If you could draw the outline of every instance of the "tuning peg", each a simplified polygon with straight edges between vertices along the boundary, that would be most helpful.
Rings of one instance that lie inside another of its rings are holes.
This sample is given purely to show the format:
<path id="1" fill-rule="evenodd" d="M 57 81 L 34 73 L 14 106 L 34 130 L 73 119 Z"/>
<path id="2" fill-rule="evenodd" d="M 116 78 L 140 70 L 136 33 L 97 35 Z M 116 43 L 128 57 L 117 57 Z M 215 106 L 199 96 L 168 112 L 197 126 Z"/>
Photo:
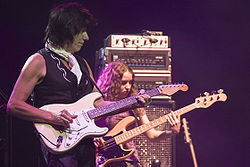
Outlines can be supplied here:
<path id="1" fill-rule="evenodd" d="M 208 96 L 210 94 L 207 92 L 202 93 L 206 96 Z"/>
<path id="2" fill-rule="evenodd" d="M 216 92 L 221 93 L 223 93 L 224 90 L 222 89 L 220 89 Z"/>
<path id="3" fill-rule="evenodd" d="M 215 94 L 216 92 L 214 89 L 213 92 L 212 90 L 210 94 Z"/>

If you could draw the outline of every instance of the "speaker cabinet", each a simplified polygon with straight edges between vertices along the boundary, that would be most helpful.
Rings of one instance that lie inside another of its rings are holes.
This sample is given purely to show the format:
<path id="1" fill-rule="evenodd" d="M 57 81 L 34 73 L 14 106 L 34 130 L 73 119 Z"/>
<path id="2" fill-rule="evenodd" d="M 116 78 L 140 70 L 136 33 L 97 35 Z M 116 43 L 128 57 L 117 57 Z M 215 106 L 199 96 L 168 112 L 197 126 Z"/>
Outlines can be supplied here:
<path id="1" fill-rule="evenodd" d="M 138 135 L 134 140 L 135 143 L 137 148 L 140 160 L 142 167 L 171 167 L 175 166 L 175 139 L 174 137 L 170 138 L 168 138 L 155 142 L 153 142 L 149 140 L 143 135 Z M 174 110 L 174 106 L 175 104 L 173 100 L 169 100 L 167 103 L 165 99 L 163 104 L 163 102 L 155 102 L 155 100 L 153 100 L 152 104 L 148 107 L 146 109 L 147 114 L 150 120 L 153 120 L 169 113 Z M 170 127 L 168 123 L 165 123 L 161 125 L 155 128 L 155 129 L 160 130 L 168 130 Z"/>

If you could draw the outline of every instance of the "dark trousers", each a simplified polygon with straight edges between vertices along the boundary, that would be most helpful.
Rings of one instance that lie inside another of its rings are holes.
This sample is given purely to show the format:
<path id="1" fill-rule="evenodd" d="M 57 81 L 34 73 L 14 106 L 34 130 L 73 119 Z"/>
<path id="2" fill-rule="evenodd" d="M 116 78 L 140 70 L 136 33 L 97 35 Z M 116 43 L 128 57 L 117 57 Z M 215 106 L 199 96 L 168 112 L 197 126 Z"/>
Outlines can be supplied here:
<path id="1" fill-rule="evenodd" d="M 43 148 L 43 152 L 45 159 L 47 163 L 47 167 L 95 167 L 96 159 L 95 160 L 96 153 L 94 144 L 92 139 L 88 139 L 79 143 L 76 147 L 65 153 L 61 154 L 55 154 L 48 152 L 46 148 Z"/>
<path id="2" fill-rule="evenodd" d="M 119 162 L 115 162 L 108 164 L 108 166 L 106 167 L 140 167 L 139 163 L 134 161 L 117 161 Z"/>

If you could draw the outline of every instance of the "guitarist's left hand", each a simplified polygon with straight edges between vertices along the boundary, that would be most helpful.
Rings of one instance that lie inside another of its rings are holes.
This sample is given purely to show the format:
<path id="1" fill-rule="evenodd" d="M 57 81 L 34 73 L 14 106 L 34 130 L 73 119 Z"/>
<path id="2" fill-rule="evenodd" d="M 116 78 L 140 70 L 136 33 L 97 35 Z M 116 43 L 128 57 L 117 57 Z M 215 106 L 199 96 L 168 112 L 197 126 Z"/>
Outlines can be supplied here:
<path id="1" fill-rule="evenodd" d="M 145 95 L 145 90 L 143 89 L 141 89 L 140 92 L 139 92 L 137 97 L 136 98 L 138 102 L 137 105 L 137 107 L 143 107 L 148 106 L 151 102 L 152 101 L 150 96 L 146 94 Z"/>

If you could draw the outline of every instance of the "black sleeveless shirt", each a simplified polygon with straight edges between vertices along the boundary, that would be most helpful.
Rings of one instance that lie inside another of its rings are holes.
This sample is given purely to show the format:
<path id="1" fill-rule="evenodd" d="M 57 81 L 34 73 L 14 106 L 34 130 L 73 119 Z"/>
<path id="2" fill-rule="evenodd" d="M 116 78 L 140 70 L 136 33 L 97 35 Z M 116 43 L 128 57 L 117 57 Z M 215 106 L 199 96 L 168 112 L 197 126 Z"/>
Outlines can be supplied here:
<path id="1" fill-rule="evenodd" d="M 52 52 L 47 49 L 42 49 L 37 52 L 44 57 L 46 64 L 46 74 L 42 82 L 35 86 L 33 94 L 34 106 L 39 108 L 45 105 L 50 104 L 57 103 L 67 104 L 75 102 L 84 96 L 92 92 L 93 89 L 93 85 L 88 77 L 89 73 L 87 66 L 84 60 L 80 56 L 75 56 L 79 64 L 80 68 L 82 72 L 82 76 L 79 85 L 77 83 L 77 78 L 63 63 L 60 59 L 58 55 Z"/>
<path id="2" fill-rule="evenodd" d="M 52 52 L 47 49 L 42 49 L 37 52 L 44 57 L 46 64 L 46 74 L 41 83 L 35 86 L 33 93 L 33 98 L 34 106 L 39 108 L 45 105 L 50 104 L 58 103 L 65 104 L 73 103 L 75 102 L 84 96 L 92 92 L 93 88 L 93 85 L 88 77 L 89 73 L 87 66 L 85 62 L 81 57 L 75 56 L 79 64 L 80 68 L 82 72 L 82 76 L 79 85 L 77 83 L 77 78 L 63 63 L 59 58 L 59 56 Z M 42 151 L 47 162 L 50 159 L 57 159 L 68 156 L 72 157 L 78 161 L 78 166 L 84 166 L 90 167 L 95 166 L 95 148 L 92 138 L 86 138 L 81 141 L 78 145 L 69 151 L 65 153 L 56 155 L 56 154 L 49 153 L 47 149 L 42 145 Z"/>

